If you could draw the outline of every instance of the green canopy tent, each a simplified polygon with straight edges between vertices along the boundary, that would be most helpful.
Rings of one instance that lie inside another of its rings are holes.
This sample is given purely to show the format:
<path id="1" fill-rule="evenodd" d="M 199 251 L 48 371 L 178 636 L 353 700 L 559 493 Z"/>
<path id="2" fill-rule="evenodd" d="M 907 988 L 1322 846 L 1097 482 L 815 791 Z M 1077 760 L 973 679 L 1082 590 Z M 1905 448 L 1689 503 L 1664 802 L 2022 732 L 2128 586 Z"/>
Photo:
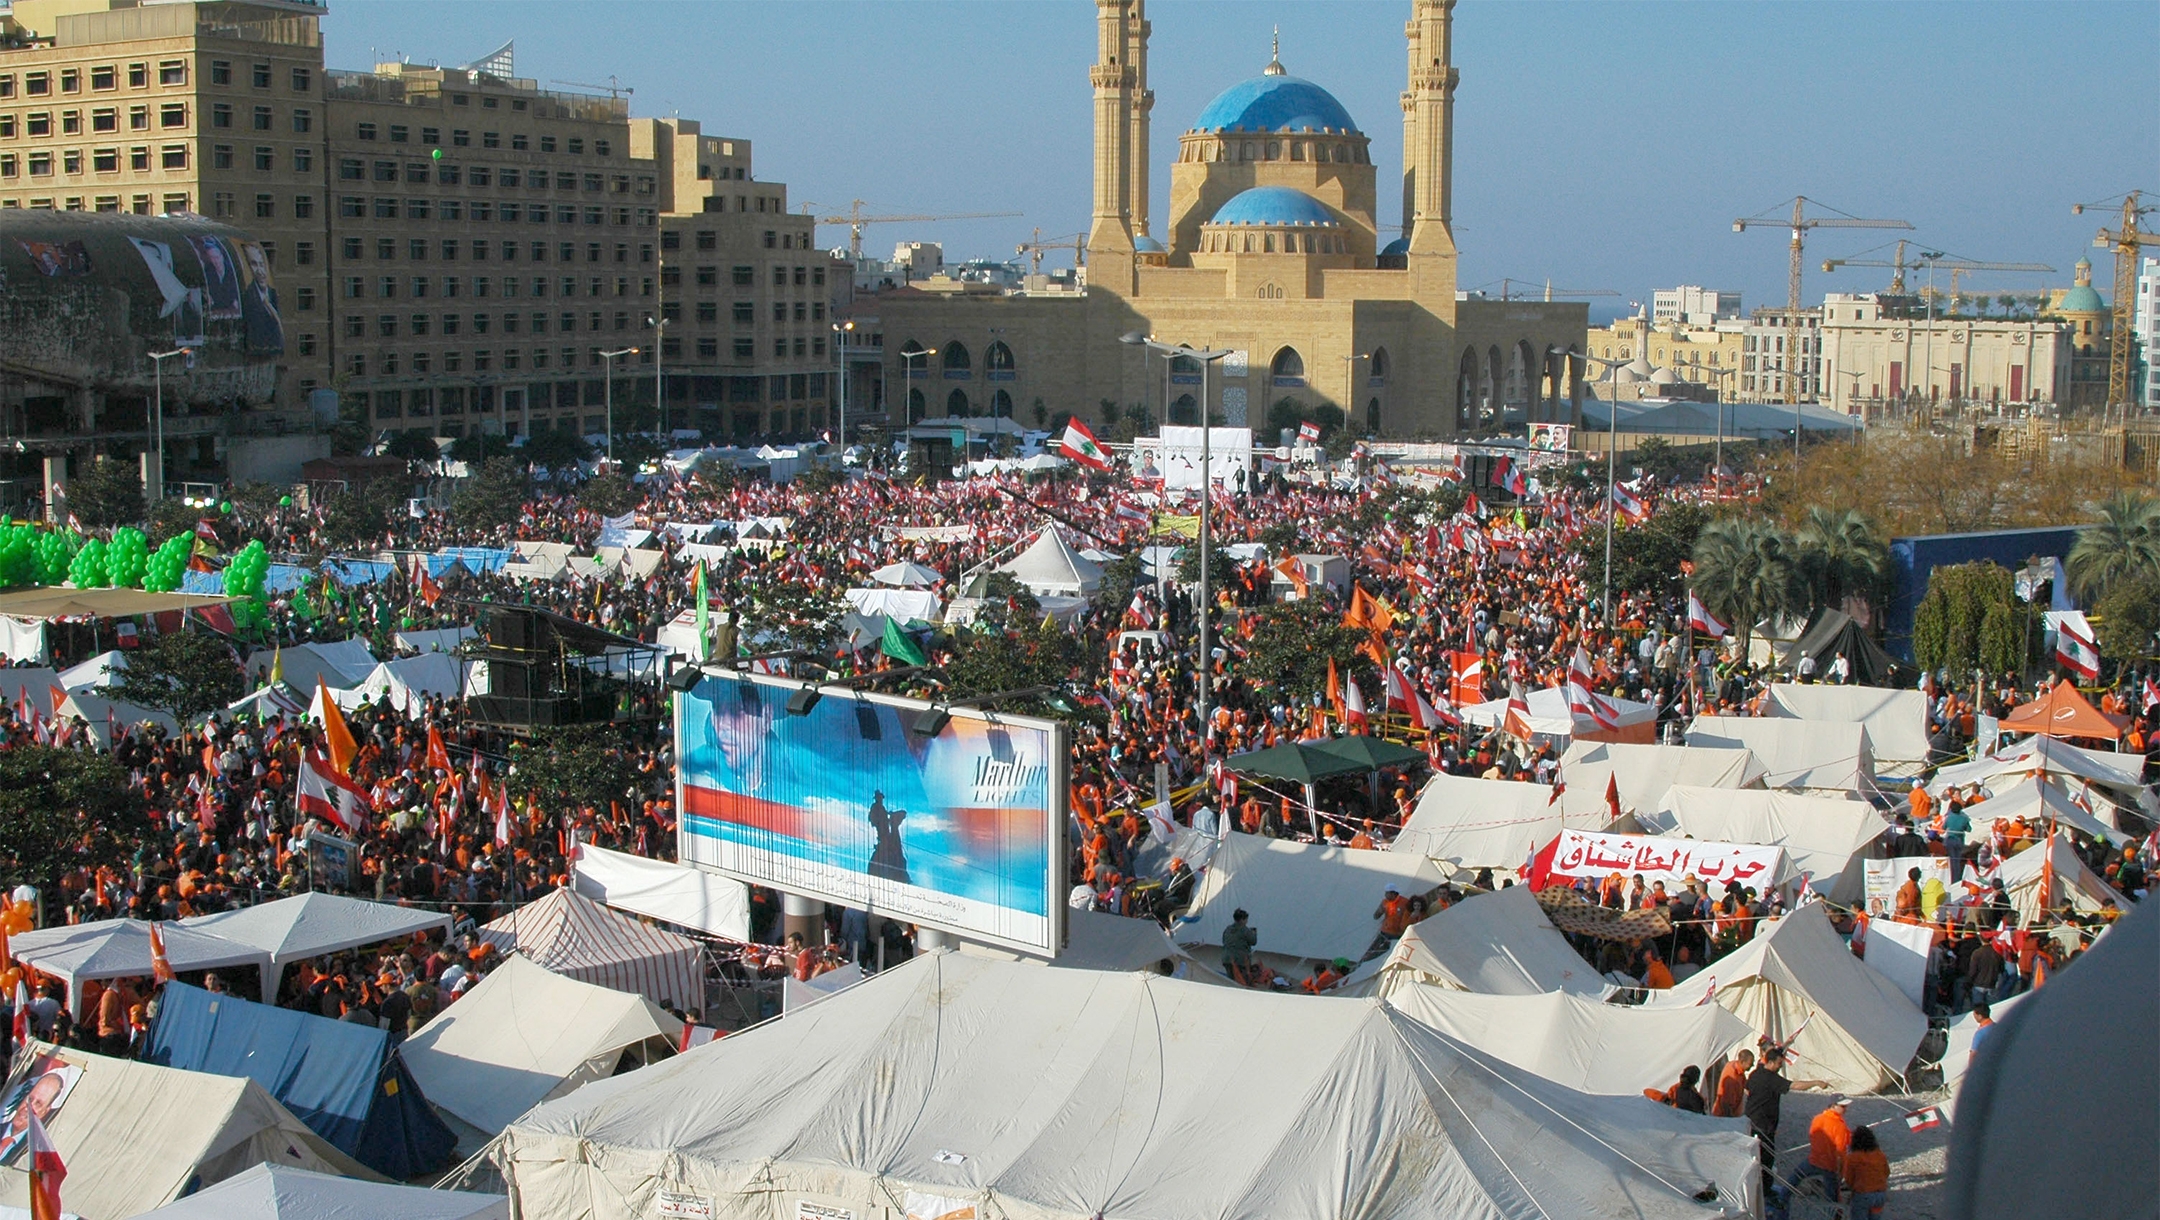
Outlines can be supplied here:
<path id="1" fill-rule="evenodd" d="M 1359 769 L 1374 771 L 1425 763 L 1428 759 L 1424 752 L 1415 748 L 1365 735 L 1353 735 L 1309 743 L 1308 748 L 1315 752 L 1328 754 L 1355 763 Z"/>
<path id="2" fill-rule="evenodd" d="M 1319 781 L 1334 776 L 1351 774 L 1372 769 L 1366 763 L 1325 749 L 1322 742 L 1295 742 L 1230 756 L 1224 764 L 1232 773 L 1295 782 L 1303 786 L 1305 803 L 1315 836 L 1319 833 L 1314 785 Z M 1231 811 L 1225 810 L 1226 819 Z"/>

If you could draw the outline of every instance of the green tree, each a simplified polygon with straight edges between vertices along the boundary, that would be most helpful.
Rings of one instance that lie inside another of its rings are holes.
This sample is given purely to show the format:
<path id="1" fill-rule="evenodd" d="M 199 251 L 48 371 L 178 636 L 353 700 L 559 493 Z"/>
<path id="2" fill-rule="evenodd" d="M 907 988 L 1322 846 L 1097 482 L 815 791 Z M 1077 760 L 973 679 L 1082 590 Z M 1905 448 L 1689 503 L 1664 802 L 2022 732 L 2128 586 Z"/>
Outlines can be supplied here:
<path id="1" fill-rule="evenodd" d="M 455 460 L 471 464 L 478 464 L 489 458 L 509 455 L 512 451 L 507 438 L 499 433 L 475 432 L 454 441 L 450 449 L 450 456 Z"/>
<path id="2" fill-rule="evenodd" d="M 1684 581 L 1681 565 L 1694 557 L 1699 537 L 1711 520 L 1709 511 L 1700 504 L 1681 502 L 1665 507 L 1640 525 L 1622 523 L 1613 535 L 1613 582 L 1617 590 L 1664 597 L 1679 593 Z M 1596 525 L 1585 531 L 1576 544 L 1578 551 L 1594 569 L 1603 566 L 1605 525 Z"/>
<path id="3" fill-rule="evenodd" d="M 1323 444 L 1331 435 L 1343 429 L 1345 417 L 1340 408 L 1331 403 L 1307 404 L 1295 398 L 1286 396 L 1277 400 L 1268 408 L 1265 440 L 1272 441 L 1283 430 L 1288 429 L 1294 437 L 1300 425 L 1305 422 L 1313 422 L 1319 426 Z"/>
<path id="4" fill-rule="evenodd" d="M 626 476 L 616 472 L 593 477 L 578 489 L 577 498 L 580 505 L 604 516 L 617 516 L 635 506 L 642 497 Z"/>
<path id="5" fill-rule="evenodd" d="M 130 653 L 120 681 L 111 688 L 115 699 L 166 712 L 184 724 L 225 707 L 245 693 L 244 675 L 229 643 L 206 631 L 182 631 L 163 634 L 147 645 Z"/>
<path id="6" fill-rule="evenodd" d="M 473 529 L 488 530 L 512 524 L 518 520 L 529 493 L 529 481 L 526 468 L 514 458 L 495 458 L 485 462 L 463 482 L 452 497 L 452 513 L 460 524 Z"/>
<path id="7" fill-rule="evenodd" d="M 2138 572 L 2117 580 L 2094 607 L 2094 625 L 2101 655 L 2124 665 L 2136 664 L 2153 655 L 2156 632 L 2160 632 L 2160 577 L 2148 572 Z"/>
<path id="8" fill-rule="evenodd" d="M 108 755 L 25 744 L 0 752 L 0 882 L 32 884 L 48 895 L 57 895 L 61 878 L 72 869 L 106 866 L 127 870 L 136 845 L 150 840 L 151 827 L 125 770 Z"/>
<path id="9" fill-rule="evenodd" d="M 100 458 L 73 474 L 66 484 L 64 493 L 67 509 L 87 528 L 102 528 L 141 523 L 145 515 L 145 501 L 140 473 L 136 467 L 110 458 Z"/>
<path id="10" fill-rule="evenodd" d="M 390 528 L 394 513 L 403 512 L 402 495 L 403 484 L 399 480 L 377 479 L 347 490 L 330 493 L 323 506 L 323 533 L 327 541 L 337 546 L 356 546 L 380 541 Z"/>
<path id="11" fill-rule="evenodd" d="M 258 521 L 268 516 L 280 507 L 280 501 L 290 494 L 290 488 L 258 480 L 240 484 L 231 488 L 228 496 L 237 510 Z"/>
<path id="12" fill-rule="evenodd" d="M 2100 505 L 2100 521 L 2081 531 L 2064 564 L 2071 591 L 2088 604 L 2097 604 L 2113 583 L 2136 574 L 2160 574 L 2160 498 L 2146 492 L 2128 491 L 2115 493 Z"/>
<path id="13" fill-rule="evenodd" d="M 568 431 L 553 430 L 531 434 L 522 450 L 524 460 L 551 470 L 567 468 L 592 457 L 592 447 L 580 436 Z"/>
<path id="14" fill-rule="evenodd" d="M 1236 574 L 1236 563 L 1219 542 L 1211 538 L 1208 556 L 1208 565 L 1211 596 L 1231 586 Z M 1196 539 L 1182 546 L 1178 555 L 1176 576 L 1179 581 L 1189 584 L 1197 582 L 1200 574 L 1200 546 Z"/>
<path id="15" fill-rule="evenodd" d="M 1039 615 L 1034 622 L 1016 621 L 1008 628 L 957 635 L 952 642 L 953 656 L 944 669 L 950 697 L 959 698 L 1038 686 L 1058 687 L 1072 677 L 1080 660 L 1080 648 L 1072 635 L 1054 623 L 1044 622 Z M 1047 708 L 1047 698 L 1031 698 L 1002 706 L 1022 712 Z"/>
<path id="16" fill-rule="evenodd" d="M 161 540 L 183 533 L 192 533 L 201 517 L 201 511 L 178 498 L 165 498 L 149 506 L 148 521 L 150 535 Z"/>
<path id="17" fill-rule="evenodd" d="M 1754 518 L 1722 518 L 1703 525 L 1693 552 L 1693 590 L 1709 612 L 1738 629 L 1743 651 L 1750 640 L 1754 624 L 1792 615 L 1805 607 L 1805 592 L 1790 538 L 1774 525 Z"/>
<path id="18" fill-rule="evenodd" d="M 1889 546 L 1871 520 L 1856 509 L 1833 510 L 1815 506 L 1809 508 L 1793 539 L 1807 590 L 1810 609 L 1840 608 L 1848 598 L 1859 598 L 1872 605 L 1878 603 L 1886 590 L 1890 567 Z"/>
<path id="19" fill-rule="evenodd" d="M 1302 699 L 1325 689 L 1329 660 L 1335 661 L 1339 673 L 1346 677 L 1369 673 L 1372 664 L 1356 648 L 1368 637 L 1364 631 L 1342 625 L 1342 612 L 1323 599 L 1311 598 L 1272 604 L 1257 611 L 1257 621 L 1248 644 L 1244 674 L 1259 690 L 1284 699 Z"/>
<path id="20" fill-rule="evenodd" d="M 793 481 L 793 486 L 805 493 L 822 497 L 835 491 L 844 481 L 842 474 L 831 466 L 815 465 L 800 472 Z"/>
<path id="21" fill-rule="evenodd" d="M 1916 662 L 1924 669 L 1965 675 L 1980 667 L 1998 673 L 2018 669 L 2023 655 L 2023 636 L 2017 629 L 2022 612 L 2016 601 L 2012 573 L 1997 564 L 1984 562 L 1938 567 L 1930 575 L 1927 590 L 1915 610 L 1912 643 Z M 1988 623 L 1992 612 L 1997 621 L 1991 632 Z"/>
<path id="22" fill-rule="evenodd" d="M 1269 557 L 1279 559 L 1284 556 L 1297 553 L 1301 544 L 1301 535 L 1296 521 L 1284 518 L 1273 521 L 1262 529 L 1258 540 L 1266 546 Z"/>
<path id="23" fill-rule="evenodd" d="M 542 730 L 529 748 L 521 751 L 508 782 L 513 799 L 532 795 L 546 814 L 572 812 L 587 805 L 605 813 L 611 800 L 635 800 L 640 776 L 629 755 L 622 750 L 619 736 L 609 725 L 582 724 Z"/>
<path id="24" fill-rule="evenodd" d="M 382 451 L 384 455 L 397 458 L 410 462 L 434 462 L 440 459 L 441 449 L 428 429 L 406 429 L 393 434 Z"/>

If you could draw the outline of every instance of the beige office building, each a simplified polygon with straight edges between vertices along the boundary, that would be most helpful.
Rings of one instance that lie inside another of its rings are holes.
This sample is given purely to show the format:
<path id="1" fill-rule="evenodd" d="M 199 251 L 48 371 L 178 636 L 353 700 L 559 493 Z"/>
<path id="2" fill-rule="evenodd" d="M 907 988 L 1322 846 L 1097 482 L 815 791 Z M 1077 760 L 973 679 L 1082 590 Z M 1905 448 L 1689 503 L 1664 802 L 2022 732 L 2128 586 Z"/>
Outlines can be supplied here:
<path id="1" fill-rule="evenodd" d="M 1990 320 L 1915 316 L 1911 309 L 1891 309 L 1878 294 L 1830 294 L 1821 309 L 1825 403 L 1840 411 L 1871 416 L 1898 404 L 1955 402 L 2040 404 L 2064 402 L 2071 383 L 2072 324 L 2056 317 Z"/>
<path id="2" fill-rule="evenodd" d="M 1735 401 L 1744 345 L 1743 324 L 1736 319 L 1707 325 L 1661 322 L 1637 314 L 1587 332 L 1586 351 L 1601 361 L 1615 361 L 1616 365 L 1594 364 L 1592 372 L 1597 380 L 1644 387 L 1643 395 L 1678 384 L 1712 389 L 1724 401 Z"/>

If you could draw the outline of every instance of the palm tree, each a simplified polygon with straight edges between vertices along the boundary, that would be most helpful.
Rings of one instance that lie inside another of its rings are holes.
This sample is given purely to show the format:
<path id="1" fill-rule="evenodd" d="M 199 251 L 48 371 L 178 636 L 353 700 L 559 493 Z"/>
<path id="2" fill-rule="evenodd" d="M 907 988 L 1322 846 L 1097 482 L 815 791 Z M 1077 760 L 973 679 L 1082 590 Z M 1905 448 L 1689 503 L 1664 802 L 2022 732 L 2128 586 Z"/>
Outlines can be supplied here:
<path id="1" fill-rule="evenodd" d="M 1693 553 L 1694 571 L 1691 588 L 1708 611 L 1739 629 L 1742 649 L 1748 648 L 1754 623 L 1784 617 L 1806 606 L 1807 598 L 1791 539 L 1773 524 L 1749 518 L 1721 518 L 1703 527 Z"/>
<path id="2" fill-rule="evenodd" d="M 2064 565 L 2072 593 L 2089 605 L 2098 601 L 2115 582 L 2137 573 L 2160 575 L 2160 498 L 2144 492 L 2125 491 L 2114 494 L 2100 506 L 2101 521 L 2081 531 Z"/>
<path id="3" fill-rule="evenodd" d="M 1889 569 L 1889 550 L 1874 523 L 1857 509 L 1834 510 L 1812 505 L 1793 540 L 1804 582 L 1809 611 L 1825 608 L 1842 608 L 1848 598 L 1858 597 L 1872 605 L 1878 600 Z"/>

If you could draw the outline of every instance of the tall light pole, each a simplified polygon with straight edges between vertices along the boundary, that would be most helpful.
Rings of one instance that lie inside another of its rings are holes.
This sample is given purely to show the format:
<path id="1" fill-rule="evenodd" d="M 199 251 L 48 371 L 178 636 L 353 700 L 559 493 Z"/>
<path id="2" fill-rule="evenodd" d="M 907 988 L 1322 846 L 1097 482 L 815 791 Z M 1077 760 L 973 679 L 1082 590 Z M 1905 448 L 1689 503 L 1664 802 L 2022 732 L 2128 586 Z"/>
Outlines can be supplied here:
<path id="1" fill-rule="evenodd" d="M 1345 365 L 1345 397 L 1342 409 L 1344 413 L 1346 430 L 1351 429 L 1354 418 L 1354 374 L 1356 362 L 1363 360 L 1370 360 L 1370 354 L 1354 353 L 1341 357 Z"/>
<path id="2" fill-rule="evenodd" d="M 601 352 L 604 368 L 604 395 L 606 414 L 606 455 L 611 468 L 614 462 L 613 453 L 612 377 L 613 362 L 620 357 L 637 354 L 640 349 L 634 346 L 621 349 Z M 663 453 L 669 447 L 663 439 Z"/>
<path id="3" fill-rule="evenodd" d="M 846 422 L 849 369 L 847 350 L 851 335 L 856 325 L 855 320 L 849 319 L 844 322 L 834 323 L 831 328 L 834 333 L 839 382 L 837 395 L 838 411 L 837 442 L 840 448 L 843 468 L 846 462 L 847 439 Z"/>
<path id="4" fill-rule="evenodd" d="M 900 354 L 903 365 L 903 389 L 908 396 L 903 401 L 903 421 L 906 426 L 912 426 L 912 370 L 909 362 L 918 358 L 924 359 L 925 373 L 927 369 L 927 359 L 930 354 L 929 349 L 918 349 L 914 351 L 903 350 Z"/>
<path id="5" fill-rule="evenodd" d="M 165 453 L 163 428 L 162 364 L 167 359 L 177 357 L 192 358 L 193 348 L 178 347 L 170 351 L 149 353 L 149 358 L 153 361 L 155 393 L 154 436 L 153 441 L 156 458 L 156 475 L 153 488 L 148 489 L 150 501 L 162 500 L 165 477 Z"/>
<path id="6" fill-rule="evenodd" d="M 1613 372 L 1615 393 L 1608 401 L 1609 422 L 1607 463 L 1608 471 L 1604 549 L 1604 589 L 1599 609 L 1607 618 L 1609 626 L 1612 611 L 1611 592 L 1612 538 L 1615 524 L 1614 491 L 1617 460 L 1617 371 L 1625 362 L 1582 354 L 1580 358 L 1587 362 L 1606 366 Z"/>
<path id="7" fill-rule="evenodd" d="M 663 450 L 672 443 L 672 432 L 669 425 L 664 389 L 664 331 L 669 322 L 656 307 L 656 312 L 647 319 L 655 331 L 653 350 L 655 369 L 656 408 L 662 437 Z"/>

